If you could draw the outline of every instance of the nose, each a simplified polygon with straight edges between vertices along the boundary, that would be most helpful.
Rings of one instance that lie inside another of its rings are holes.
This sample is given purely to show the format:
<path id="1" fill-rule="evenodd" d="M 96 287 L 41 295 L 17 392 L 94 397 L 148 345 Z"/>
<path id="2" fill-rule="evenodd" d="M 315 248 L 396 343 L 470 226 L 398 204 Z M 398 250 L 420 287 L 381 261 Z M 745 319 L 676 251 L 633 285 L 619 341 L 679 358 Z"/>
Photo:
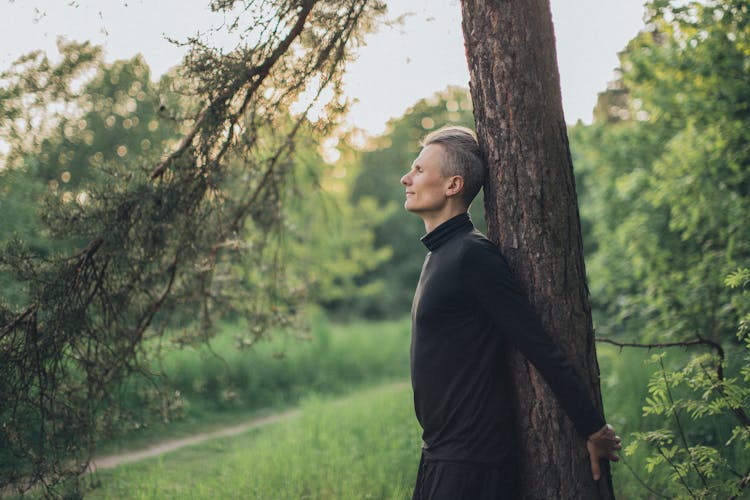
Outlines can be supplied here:
<path id="1" fill-rule="evenodd" d="M 400 183 L 405 186 L 407 186 L 411 183 L 409 173 L 406 174 L 401 177 L 400 182 Z"/>

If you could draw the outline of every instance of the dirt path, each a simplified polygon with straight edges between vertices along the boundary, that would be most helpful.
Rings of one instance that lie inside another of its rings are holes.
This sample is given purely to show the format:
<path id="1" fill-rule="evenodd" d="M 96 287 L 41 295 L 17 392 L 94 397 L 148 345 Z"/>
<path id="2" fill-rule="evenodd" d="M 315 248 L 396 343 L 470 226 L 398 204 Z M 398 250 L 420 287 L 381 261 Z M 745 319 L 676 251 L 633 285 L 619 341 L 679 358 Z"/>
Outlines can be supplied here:
<path id="1" fill-rule="evenodd" d="M 123 464 L 134 462 L 166 453 L 188 446 L 204 442 L 212 439 L 240 434 L 248 430 L 297 417 L 300 413 L 299 408 L 250 420 L 241 424 L 221 428 L 217 430 L 200 433 L 184 438 L 161 441 L 153 446 L 136 451 L 108 455 L 94 458 L 89 464 L 89 472 L 114 468 Z M 0 488 L 0 498 L 16 494 L 16 486 L 8 485 L 4 488 Z M 26 492 L 30 493 L 38 489 L 38 484 Z"/>
<path id="2" fill-rule="evenodd" d="M 296 409 L 251 420 L 244 423 L 194 435 L 189 437 L 162 441 L 151 447 L 136 451 L 122 453 L 94 458 L 89 466 L 90 471 L 103 470 L 113 468 L 122 464 L 138 461 L 176 450 L 184 447 L 204 442 L 212 439 L 240 434 L 248 430 L 295 417 L 300 414 L 300 410 Z"/>

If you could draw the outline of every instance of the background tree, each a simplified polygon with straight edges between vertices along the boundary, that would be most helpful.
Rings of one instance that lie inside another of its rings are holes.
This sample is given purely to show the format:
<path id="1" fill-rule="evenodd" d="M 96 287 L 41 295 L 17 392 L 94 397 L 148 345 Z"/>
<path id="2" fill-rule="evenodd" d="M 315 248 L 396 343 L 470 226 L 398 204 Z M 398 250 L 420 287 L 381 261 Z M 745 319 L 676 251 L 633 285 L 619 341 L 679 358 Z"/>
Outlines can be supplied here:
<path id="1" fill-rule="evenodd" d="M 164 77 L 160 85 L 152 83 L 149 69 L 140 57 L 108 65 L 103 62 L 101 49 L 88 44 L 60 41 L 58 47 L 62 61 L 54 65 L 43 53 L 36 52 L 25 56 L 3 76 L 17 85 L 7 88 L 2 100 L 4 107 L 4 124 L 2 136 L 11 146 L 4 168 L 0 173 L 2 184 L 1 206 L 6 219 L 0 229 L 0 241 L 7 242 L 14 238 L 24 241 L 30 251 L 41 257 L 50 258 L 56 253 L 74 250 L 75 242 L 65 238 L 51 238 L 51 231 L 44 223 L 44 212 L 47 205 L 58 201 L 87 203 L 87 186 L 104 180 L 100 167 L 121 159 L 156 162 L 167 147 L 167 142 L 178 137 L 175 122 L 161 119 L 158 113 L 160 95 L 167 96 L 172 77 Z M 29 298 L 19 294 L 24 288 L 11 278 L 11 273 L 0 271 L 0 280 L 3 284 L 3 298 L 20 308 Z M 79 78 L 80 91 L 69 88 Z M 25 100 L 35 98 L 31 107 Z"/>
<path id="2" fill-rule="evenodd" d="M 491 2 L 464 0 L 462 4 L 464 34 L 471 78 L 470 85 L 478 136 L 488 158 L 491 171 L 486 185 L 485 202 L 489 237 L 496 242 L 525 289 L 544 326 L 588 383 L 591 397 L 601 407 L 598 370 L 586 281 L 574 179 L 562 109 L 553 31 L 549 3 L 544 0 L 524 2 Z M 593 481 L 584 442 L 560 408 L 551 392 L 530 364 L 515 352 L 508 371 L 515 389 L 521 471 L 522 495 L 529 498 L 609 498 L 613 496 L 608 468 L 597 485 Z"/>
<path id="3" fill-rule="evenodd" d="M 358 318 L 357 314 L 349 306 L 354 303 L 368 303 L 377 300 L 383 293 L 382 283 L 378 280 L 364 283 L 361 278 L 370 274 L 392 258 L 394 252 L 388 245 L 376 239 L 375 231 L 392 212 L 371 199 L 352 200 L 351 195 L 361 167 L 358 153 L 347 144 L 348 138 L 337 139 L 336 154 L 340 155 L 334 163 L 323 162 L 317 138 L 308 132 L 298 140 L 295 157 L 296 168 L 293 187 L 284 203 L 287 214 L 285 236 L 279 257 L 285 264 L 285 273 L 306 289 L 307 299 L 339 317 Z"/>

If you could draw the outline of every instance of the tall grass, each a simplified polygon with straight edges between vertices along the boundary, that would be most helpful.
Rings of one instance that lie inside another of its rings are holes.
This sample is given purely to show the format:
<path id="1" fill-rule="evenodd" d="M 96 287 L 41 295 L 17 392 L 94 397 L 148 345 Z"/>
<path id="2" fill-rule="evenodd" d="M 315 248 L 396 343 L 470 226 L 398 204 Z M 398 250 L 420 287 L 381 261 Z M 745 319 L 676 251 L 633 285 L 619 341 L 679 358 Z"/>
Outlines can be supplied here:
<path id="1" fill-rule="evenodd" d="M 402 383 L 386 386 L 334 401 L 312 399 L 303 403 L 301 416 L 296 419 L 285 421 L 235 437 L 216 440 L 159 457 L 97 473 L 91 480 L 102 485 L 89 493 L 90 498 L 242 498 L 265 499 L 398 499 L 410 497 L 420 452 L 420 432 L 413 414 L 410 388 Z"/>
<path id="2" fill-rule="evenodd" d="M 409 327 L 407 322 L 357 323 L 335 326 L 318 314 L 313 320 L 310 334 L 303 336 L 290 332 L 278 332 L 268 341 L 262 341 L 250 349 L 237 349 L 235 342 L 235 325 L 230 326 L 217 338 L 211 342 L 211 350 L 178 351 L 165 359 L 164 370 L 169 376 L 175 388 L 189 401 L 202 401 L 213 410 L 239 406 L 255 408 L 293 401 L 310 392 L 338 392 L 354 383 L 386 377 L 408 377 L 408 355 Z"/>
<path id="3" fill-rule="evenodd" d="M 220 333 L 207 344 L 167 352 L 154 369 L 164 374 L 171 396 L 168 410 L 161 414 L 149 410 L 150 400 L 154 399 L 155 391 L 152 384 L 143 378 L 132 378 L 118 396 L 123 412 L 120 420 L 122 428 L 105 435 L 98 446 L 101 454 L 150 444 L 155 439 L 192 433 L 195 428 L 209 428 L 247 419 L 253 413 L 262 413 L 297 404 L 304 397 L 311 394 L 342 394 L 356 387 L 381 383 L 390 380 L 406 380 L 409 375 L 409 320 L 339 324 L 330 323 L 322 314 L 312 314 L 308 331 L 276 331 L 269 339 L 259 341 L 250 348 L 238 348 L 237 341 L 244 327 L 238 324 L 225 324 Z"/>

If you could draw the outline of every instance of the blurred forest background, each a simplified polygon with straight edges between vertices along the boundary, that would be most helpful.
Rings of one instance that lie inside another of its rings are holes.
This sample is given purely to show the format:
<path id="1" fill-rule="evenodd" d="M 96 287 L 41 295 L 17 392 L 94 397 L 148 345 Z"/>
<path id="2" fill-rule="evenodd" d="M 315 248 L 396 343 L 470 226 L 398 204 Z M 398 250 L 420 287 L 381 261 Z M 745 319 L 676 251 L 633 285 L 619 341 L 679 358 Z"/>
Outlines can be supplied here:
<path id="1" fill-rule="evenodd" d="M 299 121 L 284 100 L 250 109 L 235 139 L 248 147 L 220 158 L 226 166 L 198 198 L 239 224 L 216 237 L 205 232 L 220 226 L 213 212 L 187 205 L 164 186 L 177 183 L 181 176 L 149 184 L 166 154 L 179 149 L 202 105 L 194 96 L 209 80 L 198 81 L 181 66 L 162 76 L 153 75 L 140 56 L 105 64 L 99 46 L 60 41 L 60 61 L 32 52 L 2 74 L 0 90 L 0 139 L 9 145 L 0 162 L 0 312 L 0 425 L 6 445 L 0 446 L 0 484 L 8 486 L 35 474 L 53 484 L 67 476 L 61 456 L 89 457 L 94 450 L 115 450 L 210 421 L 222 423 L 260 409 L 285 407 L 310 394 L 331 394 L 408 377 L 409 308 L 424 256 L 422 221 L 404 211 L 400 178 L 418 153 L 420 137 L 446 123 L 473 126 L 471 99 L 466 88 L 450 88 L 419 101 L 363 145 L 357 132 L 335 128 L 345 107 L 335 95 L 324 119 Z M 750 3 L 738 0 L 687 2 L 652 0 L 643 30 L 622 50 L 617 76 L 599 95 L 593 123 L 569 126 L 596 334 L 616 342 L 650 345 L 649 349 L 598 344 L 606 414 L 626 443 L 621 465 L 615 466 L 615 486 L 621 498 L 726 497 L 746 495 L 750 476 L 750 142 Z M 407 400 L 392 424 L 414 439 L 381 436 L 404 445 L 381 450 L 397 464 L 390 475 L 373 474 L 374 462 L 341 491 L 335 483 L 341 472 L 300 479 L 312 496 L 407 496 L 418 458 L 418 431 L 409 417 L 408 393 L 400 389 L 388 398 L 378 391 L 370 414 L 377 415 L 398 398 Z M 102 246 L 120 247 L 128 255 L 89 270 L 95 276 L 114 270 L 143 280 L 94 283 L 85 294 L 109 290 L 96 313 L 60 329 L 52 316 L 38 318 L 57 334 L 17 327 L 29 318 L 28 304 L 52 303 L 76 309 L 66 301 L 98 234 L 104 234 Z M 108 338 L 95 325 L 131 329 L 167 285 L 170 308 L 153 312 L 131 348 L 133 356 L 102 393 L 82 391 L 90 363 L 114 364 L 104 347 L 132 337 L 112 329 Z M 99 486 L 111 495 L 132 493 L 136 479 L 103 474 Z M 283 165 L 269 185 L 248 163 Z M 134 474 L 148 492 L 160 480 L 143 469 Z M 169 276 L 183 248 L 195 253 L 179 259 L 191 272 Z M 55 400 L 55 418 L 49 419 L 34 398 Z M 484 227 L 481 198 L 471 208 L 475 224 Z M 101 342 L 96 363 L 85 360 L 92 343 Z M 351 417 L 353 424 L 382 425 L 361 415 Z M 172 479 L 162 492 L 175 492 L 180 480 Z M 42 467 L 52 448 L 58 463 Z M 184 223 L 177 213 L 189 213 L 195 226 Z M 71 263 L 62 279 L 59 262 Z M 343 455 L 360 445 L 340 445 Z M 194 59 L 192 69 L 212 61 Z M 241 251 L 216 254 L 217 247 Z M 85 423 L 75 418 L 86 407 Z"/>

